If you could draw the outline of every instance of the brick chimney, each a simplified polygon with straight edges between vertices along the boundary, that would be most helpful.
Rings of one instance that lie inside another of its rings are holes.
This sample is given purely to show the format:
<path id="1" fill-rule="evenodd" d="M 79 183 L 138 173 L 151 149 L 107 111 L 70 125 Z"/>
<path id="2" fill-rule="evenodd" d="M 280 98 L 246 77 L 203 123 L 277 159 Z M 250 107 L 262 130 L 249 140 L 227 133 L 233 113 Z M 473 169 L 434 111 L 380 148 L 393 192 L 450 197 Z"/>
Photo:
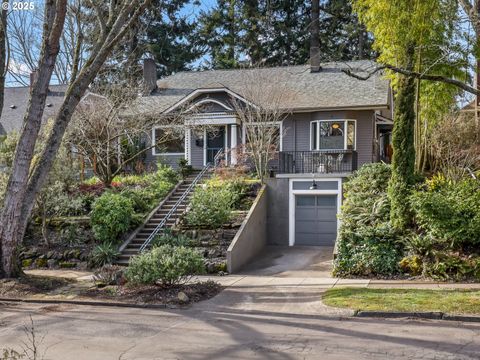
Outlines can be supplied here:
<path id="1" fill-rule="evenodd" d="M 144 59 L 143 69 L 144 87 L 144 94 L 147 95 L 151 94 L 157 87 L 157 80 L 156 65 L 154 60 L 152 59 Z"/>
<path id="2" fill-rule="evenodd" d="M 319 0 L 311 0 L 311 10 L 310 33 L 310 69 L 312 73 L 321 71 L 320 60 L 320 42 L 319 19 L 320 12 L 319 5 Z"/>

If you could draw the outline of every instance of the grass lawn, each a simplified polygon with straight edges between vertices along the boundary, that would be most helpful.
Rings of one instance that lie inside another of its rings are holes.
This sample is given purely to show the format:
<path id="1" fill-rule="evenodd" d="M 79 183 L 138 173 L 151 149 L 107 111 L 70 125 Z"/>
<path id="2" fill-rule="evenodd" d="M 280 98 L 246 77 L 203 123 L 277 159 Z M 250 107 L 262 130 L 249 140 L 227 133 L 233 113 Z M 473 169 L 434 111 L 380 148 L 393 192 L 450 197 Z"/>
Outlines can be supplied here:
<path id="1" fill-rule="evenodd" d="M 432 290 L 410 289 L 379 289 L 357 288 L 334 288 L 329 290 L 322 296 L 322 301 L 327 305 L 334 307 L 348 308 L 356 310 L 373 311 L 394 311 L 417 312 L 439 311 L 454 314 L 480 314 L 480 290 Z"/>

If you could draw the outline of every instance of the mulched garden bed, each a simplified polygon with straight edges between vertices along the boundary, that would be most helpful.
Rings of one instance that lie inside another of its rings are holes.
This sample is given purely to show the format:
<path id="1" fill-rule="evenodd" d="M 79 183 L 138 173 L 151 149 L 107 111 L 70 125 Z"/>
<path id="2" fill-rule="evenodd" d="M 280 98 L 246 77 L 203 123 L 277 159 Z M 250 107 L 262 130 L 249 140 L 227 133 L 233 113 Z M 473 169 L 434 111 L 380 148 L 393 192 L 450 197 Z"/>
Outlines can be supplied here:
<path id="1" fill-rule="evenodd" d="M 154 304 L 185 305 L 209 299 L 215 296 L 224 288 L 214 281 L 208 281 L 169 287 L 155 286 L 112 285 L 99 287 L 93 282 L 82 281 L 53 277 L 27 275 L 17 279 L 0 279 L 0 298 L 19 299 L 26 299 L 30 298 L 43 299 L 97 301 L 106 301 L 130 304 Z"/>
<path id="2" fill-rule="evenodd" d="M 27 275 L 16 279 L 0 279 L 0 297 L 6 297 L 17 298 L 41 294 L 46 294 L 72 284 L 74 280 L 62 278 Z"/>
<path id="3" fill-rule="evenodd" d="M 90 299 L 114 301 L 136 304 L 160 304 L 183 305 L 197 302 L 209 299 L 217 295 L 223 289 L 219 284 L 212 281 L 207 281 L 191 284 L 183 285 L 179 285 L 172 287 L 150 286 L 143 286 L 115 285 L 99 288 L 97 287 L 89 289 L 79 295 Z M 178 297 L 181 292 L 187 297 L 182 300 Z"/>

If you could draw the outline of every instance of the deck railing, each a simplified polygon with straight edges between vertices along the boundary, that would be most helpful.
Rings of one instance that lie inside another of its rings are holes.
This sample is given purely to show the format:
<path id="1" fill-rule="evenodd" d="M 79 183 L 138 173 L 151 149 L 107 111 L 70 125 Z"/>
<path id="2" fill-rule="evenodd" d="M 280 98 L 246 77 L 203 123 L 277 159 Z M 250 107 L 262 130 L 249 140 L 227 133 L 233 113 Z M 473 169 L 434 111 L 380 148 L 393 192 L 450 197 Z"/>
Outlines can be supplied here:
<path id="1" fill-rule="evenodd" d="M 306 173 L 347 173 L 355 171 L 358 165 L 357 152 L 350 150 L 326 150 L 324 151 L 283 151 L 279 152 L 277 173 L 281 174 Z"/>

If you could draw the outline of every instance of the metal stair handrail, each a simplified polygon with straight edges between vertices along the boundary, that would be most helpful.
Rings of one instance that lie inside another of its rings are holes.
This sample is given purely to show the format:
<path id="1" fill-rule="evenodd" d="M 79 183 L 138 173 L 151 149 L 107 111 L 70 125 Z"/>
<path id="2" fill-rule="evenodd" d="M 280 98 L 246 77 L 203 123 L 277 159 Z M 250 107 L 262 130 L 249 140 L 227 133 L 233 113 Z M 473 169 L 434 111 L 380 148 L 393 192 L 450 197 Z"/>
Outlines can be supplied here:
<path id="1" fill-rule="evenodd" d="M 189 186 L 178 200 L 153 231 L 145 241 L 140 248 L 139 252 L 143 252 L 149 245 L 154 238 L 160 231 L 164 226 L 165 224 L 177 209 L 182 202 L 183 202 L 190 192 L 191 192 L 198 182 L 209 169 L 212 166 L 209 162 L 200 172 L 195 178 Z"/>

